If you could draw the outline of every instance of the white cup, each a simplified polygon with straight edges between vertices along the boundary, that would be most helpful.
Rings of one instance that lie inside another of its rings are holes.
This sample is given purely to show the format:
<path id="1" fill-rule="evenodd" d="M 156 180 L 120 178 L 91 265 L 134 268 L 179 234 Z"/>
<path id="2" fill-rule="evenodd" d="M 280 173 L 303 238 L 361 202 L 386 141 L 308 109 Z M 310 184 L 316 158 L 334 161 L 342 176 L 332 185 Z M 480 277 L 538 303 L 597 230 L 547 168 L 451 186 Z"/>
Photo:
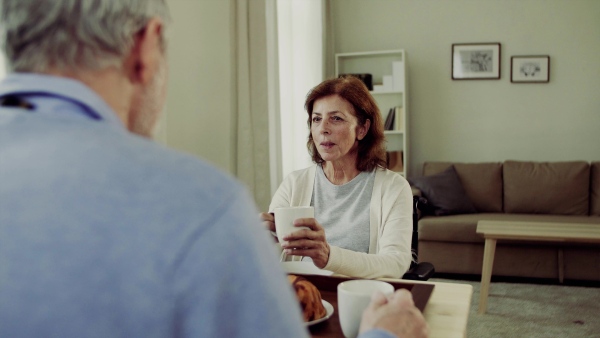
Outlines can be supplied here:
<path id="1" fill-rule="evenodd" d="M 390 284 L 386 282 L 374 280 L 351 280 L 338 284 L 337 290 L 339 317 L 341 326 L 343 333 L 346 338 L 353 338 L 357 337 L 362 317 L 364 311 L 370 303 L 372 295 L 377 291 L 381 291 L 384 295 L 389 296 L 394 293 L 394 287 Z"/>
<path id="2" fill-rule="evenodd" d="M 279 242 L 282 243 L 283 241 L 283 237 L 291 233 L 301 229 L 310 229 L 307 227 L 295 227 L 293 224 L 294 220 L 301 218 L 314 218 L 314 207 L 283 207 L 274 209 L 276 231 Z"/>

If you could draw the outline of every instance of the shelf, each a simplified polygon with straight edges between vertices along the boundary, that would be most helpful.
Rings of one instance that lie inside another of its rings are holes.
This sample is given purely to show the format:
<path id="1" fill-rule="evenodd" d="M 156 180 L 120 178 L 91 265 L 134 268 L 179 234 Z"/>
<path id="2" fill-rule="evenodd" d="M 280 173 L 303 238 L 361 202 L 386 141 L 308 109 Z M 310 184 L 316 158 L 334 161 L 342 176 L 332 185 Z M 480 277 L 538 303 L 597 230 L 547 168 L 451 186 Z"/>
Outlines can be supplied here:
<path id="1" fill-rule="evenodd" d="M 378 51 L 360 52 L 340 53 L 336 54 L 336 56 L 341 57 L 353 57 L 374 56 L 379 55 L 398 54 L 402 54 L 404 50 L 397 49 L 399 50 L 388 50 Z"/>
<path id="2" fill-rule="evenodd" d="M 371 95 L 391 94 L 403 94 L 403 92 L 401 91 L 370 91 Z"/>
<path id="3" fill-rule="evenodd" d="M 335 54 L 335 76 L 342 74 L 371 74 L 373 86 L 378 85 L 383 87 L 376 87 L 378 91 L 369 91 L 380 111 L 382 121 L 384 124 L 390 110 L 400 106 L 399 113 L 395 120 L 393 130 L 384 130 L 386 152 L 401 152 L 401 154 L 395 154 L 394 160 L 389 160 L 390 169 L 406 177 L 408 166 L 408 144 L 409 140 L 407 134 L 408 122 L 406 73 L 406 56 L 403 49 L 390 50 L 342 53 Z"/>
<path id="4" fill-rule="evenodd" d="M 387 51 L 364 52 L 350 53 L 340 53 L 336 54 L 336 73 L 337 75 L 341 74 L 366 73 L 372 74 L 372 80 L 374 85 L 381 84 L 383 83 L 383 75 L 392 75 L 392 62 L 399 61 L 404 62 L 404 50 L 389 50 Z"/>

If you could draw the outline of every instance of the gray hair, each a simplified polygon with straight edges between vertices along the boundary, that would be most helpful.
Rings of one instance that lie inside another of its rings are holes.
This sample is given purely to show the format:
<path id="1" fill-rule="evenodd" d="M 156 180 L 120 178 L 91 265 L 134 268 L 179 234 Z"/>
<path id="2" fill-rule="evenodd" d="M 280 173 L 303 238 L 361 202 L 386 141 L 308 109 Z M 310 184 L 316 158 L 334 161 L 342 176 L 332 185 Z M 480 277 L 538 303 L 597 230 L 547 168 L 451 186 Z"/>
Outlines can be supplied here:
<path id="1" fill-rule="evenodd" d="M 60 70 L 75 69 L 97 70 L 112 66 L 120 66 L 124 58 L 133 46 L 134 36 L 144 28 L 151 17 L 159 17 L 166 23 L 170 18 L 165 0 L 0 0 L 0 34 L 9 69 L 16 72 L 43 72 L 53 67 Z M 164 29 L 162 41 L 164 47 Z"/>

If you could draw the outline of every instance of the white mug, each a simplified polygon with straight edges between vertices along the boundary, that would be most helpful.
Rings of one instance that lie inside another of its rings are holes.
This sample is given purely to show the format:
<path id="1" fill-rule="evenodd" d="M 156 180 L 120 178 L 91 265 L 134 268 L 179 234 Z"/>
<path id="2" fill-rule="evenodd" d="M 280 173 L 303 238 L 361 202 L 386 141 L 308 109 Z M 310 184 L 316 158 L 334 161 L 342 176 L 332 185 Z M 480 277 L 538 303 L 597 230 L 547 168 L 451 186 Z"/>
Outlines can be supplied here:
<path id="1" fill-rule="evenodd" d="M 307 227 L 295 227 L 293 224 L 294 220 L 301 218 L 314 218 L 314 207 L 282 207 L 274 209 L 275 219 L 275 224 L 277 236 L 280 243 L 284 242 L 283 241 L 283 237 L 291 233 L 301 229 L 310 229 Z"/>
<path id="2" fill-rule="evenodd" d="M 337 291 L 339 317 L 341 326 L 343 333 L 346 338 L 353 338 L 357 337 L 363 313 L 370 303 L 372 295 L 378 290 L 388 297 L 394 293 L 394 287 L 390 284 L 386 282 L 375 280 L 350 280 L 338 284 Z"/>

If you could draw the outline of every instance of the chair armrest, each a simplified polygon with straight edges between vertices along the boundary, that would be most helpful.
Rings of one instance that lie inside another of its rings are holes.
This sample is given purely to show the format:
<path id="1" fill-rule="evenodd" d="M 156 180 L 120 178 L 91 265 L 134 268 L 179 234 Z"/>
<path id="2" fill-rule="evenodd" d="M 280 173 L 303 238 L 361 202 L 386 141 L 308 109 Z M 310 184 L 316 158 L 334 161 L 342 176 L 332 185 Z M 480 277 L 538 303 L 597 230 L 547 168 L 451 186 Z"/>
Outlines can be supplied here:
<path id="1" fill-rule="evenodd" d="M 427 262 L 420 262 L 413 266 L 403 275 L 402 279 L 414 280 L 425 281 L 432 277 L 435 272 L 435 268 L 431 263 Z"/>
<path id="2" fill-rule="evenodd" d="M 423 196 L 421 190 L 415 187 L 411 186 L 412 195 L 415 196 L 421 197 Z"/>

